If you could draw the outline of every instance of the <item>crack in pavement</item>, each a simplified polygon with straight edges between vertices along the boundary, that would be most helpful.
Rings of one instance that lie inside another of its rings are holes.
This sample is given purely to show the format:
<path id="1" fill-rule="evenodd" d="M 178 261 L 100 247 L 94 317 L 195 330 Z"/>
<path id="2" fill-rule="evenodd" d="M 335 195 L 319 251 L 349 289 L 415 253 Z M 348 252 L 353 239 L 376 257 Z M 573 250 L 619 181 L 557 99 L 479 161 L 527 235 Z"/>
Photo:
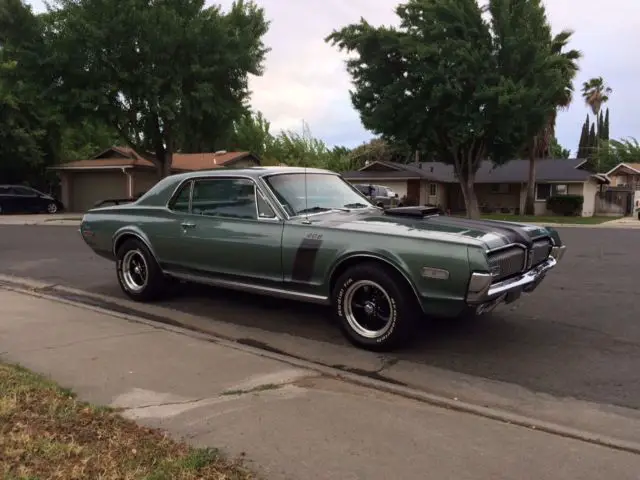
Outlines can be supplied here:
<path id="1" fill-rule="evenodd" d="M 138 406 L 126 407 L 127 408 L 117 407 L 112 408 L 121 408 L 124 412 L 134 410 L 153 408 L 160 407 L 194 404 L 207 400 L 211 400 L 215 397 L 200 397 L 202 398 L 190 399 L 181 401 L 167 402 L 146 404 Z"/>
<path id="2" fill-rule="evenodd" d="M 18 350 L 2 352 L 2 354 L 21 353 L 29 353 L 60 349 L 88 343 L 119 338 L 151 334 L 157 334 L 162 332 L 154 331 L 144 331 L 138 332 L 112 335 L 89 338 L 66 343 L 64 344 L 48 346 L 31 349 Z"/>

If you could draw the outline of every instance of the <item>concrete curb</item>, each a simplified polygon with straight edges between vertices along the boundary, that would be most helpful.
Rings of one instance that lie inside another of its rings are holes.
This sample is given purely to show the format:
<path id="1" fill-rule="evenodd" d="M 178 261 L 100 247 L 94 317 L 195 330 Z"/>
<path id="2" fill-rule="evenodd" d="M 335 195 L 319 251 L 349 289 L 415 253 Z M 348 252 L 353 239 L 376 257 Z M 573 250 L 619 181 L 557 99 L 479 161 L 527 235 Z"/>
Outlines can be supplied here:
<path id="1" fill-rule="evenodd" d="M 132 315 L 114 312 L 95 306 L 58 297 L 38 290 L 47 289 L 54 291 L 77 293 L 79 290 L 56 286 L 47 283 L 0 275 L 0 288 L 18 293 L 69 305 L 75 307 L 149 326 L 158 329 L 189 336 L 222 345 L 226 347 L 282 362 L 298 368 L 302 368 L 364 387 L 408 398 L 434 406 L 486 418 L 543 432 L 635 454 L 640 454 L 640 443 L 626 441 L 525 416 L 490 407 L 485 407 L 429 393 L 409 387 L 345 371 L 313 362 L 239 343 L 214 334 L 200 332 L 193 329 L 163 324 Z"/>

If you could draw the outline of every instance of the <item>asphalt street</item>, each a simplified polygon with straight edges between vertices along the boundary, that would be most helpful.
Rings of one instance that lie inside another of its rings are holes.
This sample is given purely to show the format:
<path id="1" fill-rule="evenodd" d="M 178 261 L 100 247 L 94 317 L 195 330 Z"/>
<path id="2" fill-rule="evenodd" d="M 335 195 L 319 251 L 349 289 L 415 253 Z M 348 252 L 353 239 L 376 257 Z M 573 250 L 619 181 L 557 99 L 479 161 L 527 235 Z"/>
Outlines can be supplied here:
<path id="1" fill-rule="evenodd" d="M 393 354 L 402 359 L 490 379 L 514 383 L 538 392 L 640 409 L 640 253 L 640 230 L 584 228 L 559 229 L 569 249 L 562 262 L 533 294 L 525 296 L 513 306 L 501 307 L 489 316 L 471 321 L 450 322 L 440 321 L 424 325 L 417 343 L 409 349 Z M 75 227 L 51 226 L 0 226 L 0 272 L 31 278 L 123 298 L 116 281 L 114 264 L 96 256 L 84 245 Z M 318 307 L 203 287 L 199 287 L 162 302 L 164 306 L 196 315 L 211 316 L 224 321 L 331 342 L 345 343 L 336 328 L 326 321 L 326 312 Z"/>

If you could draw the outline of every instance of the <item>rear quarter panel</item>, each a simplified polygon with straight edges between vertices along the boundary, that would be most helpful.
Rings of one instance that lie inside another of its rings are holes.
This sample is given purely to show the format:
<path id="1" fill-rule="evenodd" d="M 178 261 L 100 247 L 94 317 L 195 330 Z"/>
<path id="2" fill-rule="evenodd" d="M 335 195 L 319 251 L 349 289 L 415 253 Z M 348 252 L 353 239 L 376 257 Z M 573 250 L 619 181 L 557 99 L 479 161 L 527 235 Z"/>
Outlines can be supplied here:
<path id="1" fill-rule="evenodd" d="M 80 230 L 87 244 L 97 253 L 106 257 L 113 258 L 115 241 L 127 234 L 136 236 L 142 239 L 156 256 L 157 245 L 153 234 L 160 229 L 162 225 L 169 221 L 166 214 L 161 209 L 153 208 L 119 206 L 94 209 L 85 214 L 81 223 Z M 90 235 L 85 234 L 88 230 Z"/>

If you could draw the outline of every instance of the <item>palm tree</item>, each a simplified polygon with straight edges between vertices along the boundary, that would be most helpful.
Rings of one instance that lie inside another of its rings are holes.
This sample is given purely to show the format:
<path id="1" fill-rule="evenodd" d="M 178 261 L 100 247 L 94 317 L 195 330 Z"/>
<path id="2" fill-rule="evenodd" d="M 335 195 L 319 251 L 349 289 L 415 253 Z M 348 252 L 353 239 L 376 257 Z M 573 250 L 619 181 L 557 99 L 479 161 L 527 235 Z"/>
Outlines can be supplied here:
<path id="1" fill-rule="evenodd" d="M 557 93 L 554 100 L 556 107 L 550 115 L 543 129 L 532 139 L 528 148 L 529 164 L 529 172 L 527 194 L 525 205 L 525 215 L 534 215 L 535 187 L 536 174 L 535 169 L 537 158 L 544 158 L 548 156 L 551 142 L 555 136 L 555 127 L 558 110 L 567 109 L 572 102 L 574 89 L 573 81 L 579 69 L 578 62 L 582 56 L 581 52 L 575 49 L 564 51 L 568 44 L 573 32 L 569 30 L 564 30 L 551 39 L 550 55 L 558 56 L 561 82 L 557 87 Z"/>
<path id="2" fill-rule="evenodd" d="M 601 76 L 593 78 L 588 81 L 583 83 L 582 90 L 582 95 L 585 102 L 594 114 L 597 131 L 596 132 L 596 150 L 595 154 L 596 160 L 596 168 L 599 172 L 599 166 L 600 134 L 600 123 L 598 120 L 600 111 L 603 105 L 609 100 L 609 96 L 613 91 L 609 86 L 605 84 L 604 80 Z"/>
<path id="3" fill-rule="evenodd" d="M 600 112 L 602 105 L 606 103 L 609 99 L 609 95 L 612 93 L 612 89 L 607 85 L 605 83 L 602 77 L 595 77 L 586 82 L 583 83 L 582 91 L 582 95 L 585 101 L 585 102 L 592 111 L 597 120 L 597 118 Z"/>

